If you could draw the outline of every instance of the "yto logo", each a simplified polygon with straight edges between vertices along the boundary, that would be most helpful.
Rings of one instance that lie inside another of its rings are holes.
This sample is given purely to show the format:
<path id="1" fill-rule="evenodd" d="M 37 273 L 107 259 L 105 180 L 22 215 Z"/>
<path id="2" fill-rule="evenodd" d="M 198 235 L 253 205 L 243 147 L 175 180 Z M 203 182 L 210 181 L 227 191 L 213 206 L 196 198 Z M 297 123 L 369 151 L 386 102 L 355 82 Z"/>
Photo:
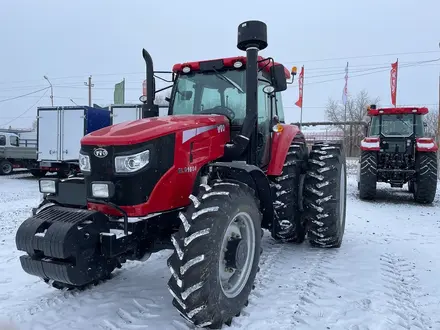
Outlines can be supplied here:
<path id="1" fill-rule="evenodd" d="M 94 150 L 94 155 L 99 158 L 105 158 L 108 154 L 107 150 L 102 148 L 98 148 Z"/>
<path id="2" fill-rule="evenodd" d="M 222 124 L 222 125 L 217 126 L 217 129 L 218 133 L 224 132 L 225 130 L 225 125 Z"/>

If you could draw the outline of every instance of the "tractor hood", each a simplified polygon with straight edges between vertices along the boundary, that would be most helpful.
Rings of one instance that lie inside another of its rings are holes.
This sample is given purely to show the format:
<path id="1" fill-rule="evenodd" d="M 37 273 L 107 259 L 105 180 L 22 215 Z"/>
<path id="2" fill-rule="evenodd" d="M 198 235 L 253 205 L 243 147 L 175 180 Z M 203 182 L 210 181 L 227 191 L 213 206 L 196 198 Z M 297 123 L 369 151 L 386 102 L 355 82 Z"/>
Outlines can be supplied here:
<path id="1" fill-rule="evenodd" d="M 134 121 L 129 121 L 100 129 L 86 135 L 81 140 L 81 145 L 97 145 L 101 146 L 122 145 L 132 145 L 148 141 L 171 133 L 190 130 L 202 127 L 210 127 L 214 128 L 219 125 L 224 125 L 224 128 L 229 126 L 229 120 L 225 117 L 221 115 L 178 115 L 159 117 L 148 118 Z"/>

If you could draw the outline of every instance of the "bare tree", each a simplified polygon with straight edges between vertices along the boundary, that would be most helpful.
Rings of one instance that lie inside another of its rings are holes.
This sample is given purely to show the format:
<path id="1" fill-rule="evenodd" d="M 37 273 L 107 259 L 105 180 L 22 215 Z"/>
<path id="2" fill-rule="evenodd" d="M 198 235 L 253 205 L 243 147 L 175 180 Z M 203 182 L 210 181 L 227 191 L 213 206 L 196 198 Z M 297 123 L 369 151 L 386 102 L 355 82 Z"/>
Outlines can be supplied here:
<path id="1" fill-rule="evenodd" d="M 169 104 L 166 100 L 167 96 L 169 98 L 171 94 L 171 90 L 165 90 L 156 94 L 154 102 L 156 105 L 163 106 L 169 106 Z"/>
<path id="2" fill-rule="evenodd" d="M 428 114 L 424 116 L 424 122 L 426 123 L 425 132 L 426 136 L 436 138 L 438 135 L 438 108 L 432 108 L 434 109 L 430 109 Z"/>
<path id="3" fill-rule="evenodd" d="M 334 122 L 343 122 L 344 120 L 349 121 L 367 121 L 367 109 L 369 105 L 374 104 L 379 107 L 380 97 L 371 98 L 366 90 L 362 90 L 354 97 L 348 96 L 345 108 L 339 101 L 336 101 L 330 98 L 326 107 L 325 113 L 327 120 Z M 364 126 L 356 126 L 350 125 L 346 127 L 345 137 L 345 142 L 347 146 L 347 156 L 353 156 L 356 150 L 355 150 L 364 134 Z M 343 131 L 344 125 L 342 124 L 334 126 Z M 345 109 L 346 111 L 346 118 L 345 117 Z"/>
<path id="4" fill-rule="evenodd" d="M 347 121 L 365 121 L 366 119 L 367 107 L 372 104 L 376 104 L 378 107 L 380 101 L 379 97 L 371 98 L 366 90 L 361 90 L 354 98 L 349 95 L 346 104 L 347 117 Z M 326 107 L 325 114 L 328 120 L 334 122 L 340 122 L 344 121 L 345 113 L 345 108 L 343 104 L 330 98 Z M 342 129 L 343 124 L 336 126 Z"/>

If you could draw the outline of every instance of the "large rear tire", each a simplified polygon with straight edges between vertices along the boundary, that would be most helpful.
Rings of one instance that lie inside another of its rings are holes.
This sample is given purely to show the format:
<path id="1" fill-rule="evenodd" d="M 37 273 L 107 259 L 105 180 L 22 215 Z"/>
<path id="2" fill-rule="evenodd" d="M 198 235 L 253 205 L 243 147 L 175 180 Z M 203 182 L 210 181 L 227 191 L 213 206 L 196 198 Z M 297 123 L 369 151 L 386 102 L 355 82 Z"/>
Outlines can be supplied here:
<path id="1" fill-rule="evenodd" d="M 211 185 L 201 185 L 198 196 L 190 196 L 192 204 L 178 216 L 182 222 L 179 231 L 172 236 L 172 240 L 175 250 L 168 260 L 168 265 L 172 275 L 168 283 L 170 293 L 174 297 L 173 304 L 184 318 L 198 327 L 220 328 L 224 324 L 230 324 L 233 317 L 239 315 L 241 311 L 246 305 L 258 270 L 258 266 L 261 249 L 261 223 L 262 215 L 259 210 L 259 204 L 254 195 L 254 191 L 242 183 L 230 181 L 216 181 Z"/>
<path id="2" fill-rule="evenodd" d="M 416 155 L 416 178 L 414 184 L 414 199 L 417 203 L 424 204 L 429 204 L 433 202 L 436 194 L 438 179 L 437 155 L 433 152 L 421 152 Z"/>
<path id="3" fill-rule="evenodd" d="M 271 177 L 272 185 L 275 188 L 276 196 L 273 204 L 278 222 L 278 227 L 274 229 L 274 238 L 299 244 L 304 241 L 306 232 L 304 220 L 301 215 L 301 207 L 302 202 L 301 198 L 302 190 L 302 173 L 304 168 L 306 168 L 307 154 L 307 146 L 303 143 L 293 141 L 288 151 L 281 176 Z"/>
<path id="4" fill-rule="evenodd" d="M 376 152 L 366 151 L 361 151 L 360 170 L 359 193 L 360 199 L 365 200 L 371 200 L 375 199 L 376 195 L 377 181 L 377 157 Z"/>
<path id="5" fill-rule="evenodd" d="M 312 148 L 309 158 L 309 169 L 306 175 L 304 183 L 304 216 L 307 221 L 307 232 L 309 243 L 313 246 L 327 248 L 340 248 L 345 230 L 346 206 L 346 163 L 345 156 L 342 144 L 332 143 L 316 143 Z"/>

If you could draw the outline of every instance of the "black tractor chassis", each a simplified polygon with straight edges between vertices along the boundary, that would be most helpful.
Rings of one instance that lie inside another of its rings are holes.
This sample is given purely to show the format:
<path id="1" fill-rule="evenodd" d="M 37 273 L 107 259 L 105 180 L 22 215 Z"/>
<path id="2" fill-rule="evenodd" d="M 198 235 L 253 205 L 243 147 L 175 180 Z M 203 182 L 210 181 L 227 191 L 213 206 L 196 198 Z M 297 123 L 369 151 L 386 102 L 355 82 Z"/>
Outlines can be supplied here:
<path id="1" fill-rule="evenodd" d="M 378 165 L 377 172 L 377 182 L 383 182 L 390 183 L 391 187 L 401 188 L 406 183 L 410 181 L 414 178 L 416 172 L 415 169 L 415 141 L 414 137 L 398 137 L 400 138 L 391 137 L 393 138 L 381 136 L 380 146 L 381 144 L 381 150 L 378 154 L 377 165 Z"/>
<path id="2" fill-rule="evenodd" d="M 121 218 L 112 218 L 100 212 L 86 209 L 84 205 L 68 206 L 60 203 L 68 200 L 58 192 L 57 196 L 51 195 L 46 196 L 39 208 L 33 210 L 33 215 L 22 223 L 16 234 L 16 245 L 18 250 L 26 252 L 20 259 L 23 270 L 29 274 L 39 277 L 47 281 L 55 281 L 69 287 L 81 287 L 108 278 L 113 270 L 120 267 L 127 260 L 141 260 L 150 254 L 161 250 L 173 248 L 169 238 L 173 231 L 177 230 L 179 224 L 176 210 L 145 219 L 138 218 L 133 221 Z M 59 187 L 73 184 L 70 182 L 63 182 Z M 81 185 L 75 183 L 78 193 Z M 78 202 L 79 198 L 71 199 Z M 117 235 L 114 230 L 122 234 Z M 58 190 L 63 191 L 64 187 Z M 122 233 L 126 231 L 128 235 Z"/>

